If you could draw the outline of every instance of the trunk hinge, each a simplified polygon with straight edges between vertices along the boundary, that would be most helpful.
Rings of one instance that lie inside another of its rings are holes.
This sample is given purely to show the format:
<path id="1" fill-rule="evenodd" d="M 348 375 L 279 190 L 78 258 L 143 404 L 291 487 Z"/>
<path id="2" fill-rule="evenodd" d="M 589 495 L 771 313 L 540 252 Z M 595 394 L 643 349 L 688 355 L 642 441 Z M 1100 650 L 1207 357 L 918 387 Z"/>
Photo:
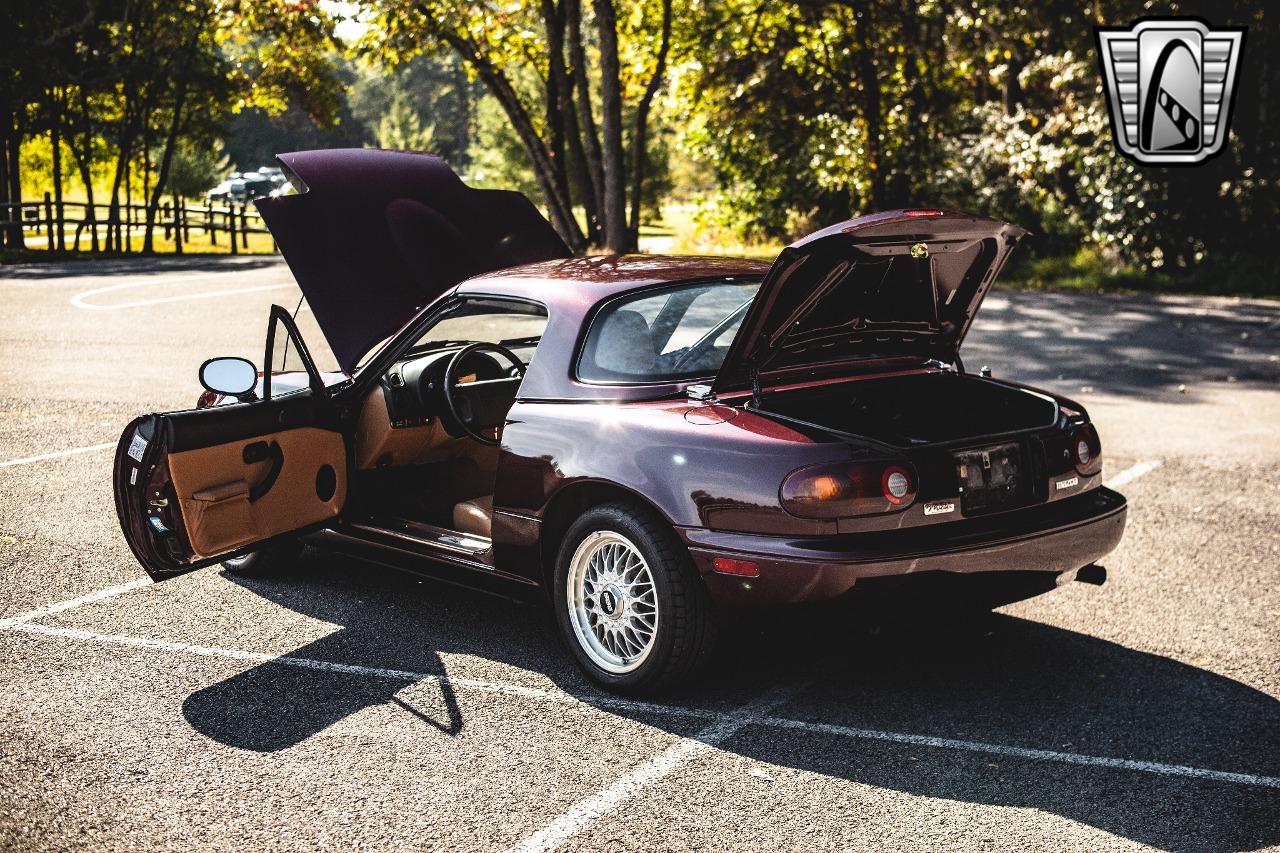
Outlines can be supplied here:
<path id="1" fill-rule="evenodd" d="M 757 362 L 754 359 L 749 362 L 749 374 L 752 396 L 752 407 L 759 409 L 762 403 L 762 393 L 759 373 L 760 373 Z"/>
<path id="2" fill-rule="evenodd" d="M 963 373 L 963 368 L 957 356 L 954 362 L 945 362 L 936 358 L 927 360 L 926 364 L 951 373 Z"/>

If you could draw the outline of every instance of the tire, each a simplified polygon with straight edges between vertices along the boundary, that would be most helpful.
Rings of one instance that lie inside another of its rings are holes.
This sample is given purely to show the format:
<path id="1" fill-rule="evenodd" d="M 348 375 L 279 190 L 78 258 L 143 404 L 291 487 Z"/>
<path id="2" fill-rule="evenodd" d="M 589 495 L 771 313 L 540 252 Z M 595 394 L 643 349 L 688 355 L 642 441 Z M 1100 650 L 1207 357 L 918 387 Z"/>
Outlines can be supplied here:
<path id="1" fill-rule="evenodd" d="M 260 548 L 237 557 L 224 560 L 222 565 L 226 571 L 237 576 L 258 578 L 279 576 L 295 569 L 304 547 L 299 540 L 286 538 L 269 543 Z"/>
<path id="2" fill-rule="evenodd" d="M 687 551 L 672 529 L 651 511 L 623 503 L 609 503 L 590 509 L 567 530 L 560 547 L 554 574 L 554 608 L 561 635 L 579 665 L 594 682 L 610 690 L 633 694 L 661 692 L 691 678 L 706 664 L 714 649 L 717 631 L 710 599 Z"/>

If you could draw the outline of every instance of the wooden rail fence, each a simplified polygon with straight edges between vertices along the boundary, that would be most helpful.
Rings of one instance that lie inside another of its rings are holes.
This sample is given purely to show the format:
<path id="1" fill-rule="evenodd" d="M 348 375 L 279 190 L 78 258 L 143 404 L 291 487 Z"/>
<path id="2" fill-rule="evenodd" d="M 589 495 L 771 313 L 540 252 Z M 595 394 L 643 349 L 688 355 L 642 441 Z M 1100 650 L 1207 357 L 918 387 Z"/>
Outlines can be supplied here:
<path id="1" fill-rule="evenodd" d="M 140 204 L 118 204 L 114 219 L 109 204 L 66 201 L 55 202 L 47 191 L 42 201 L 0 204 L 0 232 L 21 225 L 25 240 L 46 241 L 45 249 L 51 252 L 74 251 L 129 253 L 143 250 L 148 206 Z M 212 246 L 218 246 L 221 233 L 231 254 L 248 251 L 250 234 L 270 234 L 256 209 L 250 204 L 215 204 L 209 201 L 200 207 L 180 199 L 158 205 L 152 227 L 153 235 L 173 242 L 175 254 L 182 254 L 193 232 L 206 234 Z M 272 239 L 272 252 L 278 248 Z"/>

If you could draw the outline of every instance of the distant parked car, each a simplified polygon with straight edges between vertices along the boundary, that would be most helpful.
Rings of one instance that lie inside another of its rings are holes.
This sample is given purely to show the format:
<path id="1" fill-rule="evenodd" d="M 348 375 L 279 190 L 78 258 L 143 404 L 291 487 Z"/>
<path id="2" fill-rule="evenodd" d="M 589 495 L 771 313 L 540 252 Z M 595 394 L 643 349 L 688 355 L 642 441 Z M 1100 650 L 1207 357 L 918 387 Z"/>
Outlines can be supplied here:
<path id="1" fill-rule="evenodd" d="M 257 170 L 259 174 L 278 185 L 286 182 L 286 178 L 282 169 L 276 166 L 264 166 Z"/>
<path id="2" fill-rule="evenodd" d="M 288 182 L 279 167 L 270 167 L 263 170 L 252 171 L 243 173 L 235 172 L 205 194 L 208 199 L 214 201 L 243 203 L 271 195 L 281 186 Z"/>
<path id="3" fill-rule="evenodd" d="M 270 195 L 277 185 L 270 177 L 257 172 L 247 172 L 242 175 L 242 187 L 236 197 L 238 201 L 249 201 Z"/>
<path id="4" fill-rule="evenodd" d="M 273 306 L 262 372 L 245 359 L 215 357 L 201 366 L 202 408 L 137 418 L 123 432 L 115 464 L 115 496 L 123 532 L 142 565 L 159 581 L 220 561 L 233 573 L 287 572 L 306 542 L 461 584 L 550 599 L 568 649 L 591 678 L 610 688 L 646 692 L 689 676 L 708 659 L 719 611 L 835 598 L 875 583 L 945 577 L 982 596 L 947 598 L 948 606 L 993 606 L 1033 595 L 1071 578 L 1102 580 L 1096 561 L 1118 545 L 1127 519 L 1125 497 L 1103 486 L 1099 435 L 1081 404 L 1043 391 L 966 372 L 958 351 L 981 302 L 1024 230 L 992 219 L 939 209 L 891 210 L 838 223 L 789 245 L 774 261 L 652 256 L 573 257 L 537 208 L 519 193 L 468 188 L 436 157 L 388 151 L 330 150 L 281 155 L 303 192 L 257 203 L 338 362 L 339 373 L 320 373 L 287 310 Z M 272 359 L 286 338 L 305 369 L 287 373 Z"/>
<path id="5" fill-rule="evenodd" d="M 211 201 L 230 202 L 233 198 L 233 187 L 238 181 L 228 178 L 206 192 L 206 198 Z"/>

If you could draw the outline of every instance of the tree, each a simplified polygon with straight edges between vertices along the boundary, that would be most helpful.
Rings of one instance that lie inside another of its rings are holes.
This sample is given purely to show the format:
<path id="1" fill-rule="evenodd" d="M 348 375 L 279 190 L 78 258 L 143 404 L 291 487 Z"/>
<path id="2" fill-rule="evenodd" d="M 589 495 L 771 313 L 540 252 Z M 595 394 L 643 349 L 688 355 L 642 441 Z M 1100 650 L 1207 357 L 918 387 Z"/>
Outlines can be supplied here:
<path id="1" fill-rule="evenodd" d="M 526 0 L 498 7 L 482 1 L 456 3 L 443 0 L 370 0 L 376 28 L 368 43 L 387 58 L 410 52 L 450 50 L 477 77 L 501 106 L 528 159 L 554 225 L 575 252 L 597 243 L 619 253 L 636 248 L 652 103 L 666 75 L 673 20 L 672 0 L 634 0 L 619 8 L 613 0 L 594 0 L 588 10 L 577 0 Z M 585 213 L 585 230 L 574 213 L 579 206 Z"/>
<path id="2" fill-rule="evenodd" d="M 5 50 L 0 51 L 0 220 L 11 223 L 0 230 L 0 247 L 20 249 L 24 244 L 21 223 L 21 151 L 24 139 L 39 118 L 59 136 L 63 125 L 61 110 L 65 104 L 65 91 L 52 92 L 61 78 L 71 76 L 84 64 L 77 61 L 75 46 L 91 42 L 96 29 L 97 4 L 83 0 L 50 0 L 41 3 L 5 4 L 0 14 L 0 31 L 6 34 Z"/>
<path id="3" fill-rule="evenodd" d="M 2 25 L 11 42 L 0 56 L 0 206 L 0 213 L 21 201 L 22 144 L 35 134 L 50 136 L 53 192 L 61 212 L 64 146 L 85 186 L 94 249 L 99 246 L 94 193 L 96 168 L 106 159 L 111 163 L 106 239 L 109 250 L 128 251 L 132 241 L 120 212 L 138 188 L 146 202 L 144 249 L 150 252 L 156 212 L 166 188 L 177 148 L 182 140 L 217 137 L 228 114 L 250 107 L 276 112 L 289 102 L 299 102 L 319 121 L 332 122 L 343 99 L 334 75 L 332 25 L 316 0 L 52 0 L 43 3 L 5 4 Z M 0 242 L 9 249 L 22 247 L 22 225 L 15 223 L 0 230 Z"/>
<path id="4" fill-rule="evenodd" d="M 681 78 L 683 144 L 714 170 L 730 214 L 743 230 L 786 239 L 810 226 L 885 207 L 945 204 L 1018 221 L 1038 232 L 1029 249 L 1062 256 L 1088 246 L 1124 262 L 1182 270 L 1212 262 L 1238 276 L 1244 264 L 1257 266 L 1257 246 L 1275 240 L 1280 144 L 1264 129 L 1269 93 L 1277 90 L 1273 25 L 1257 5 L 1231 1 L 1210 13 L 1217 24 L 1246 24 L 1250 28 L 1231 139 L 1223 156 L 1191 169 L 1138 167 L 1114 150 L 1092 38 L 1094 24 L 1127 24 L 1145 13 L 1143 3 L 1109 0 L 1084 6 L 1063 0 L 1032 4 L 1007 0 L 964 0 L 919 4 L 894 0 L 812 0 L 767 4 L 735 0 L 706 0 L 692 36 L 679 38 L 689 72 Z"/>
<path id="5" fill-rule="evenodd" d="M 380 135 L 379 127 L 390 114 L 395 113 L 391 126 L 410 128 L 415 121 L 419 129 L 431 128 L 429 149 L 422 147 L 427 140 L 419 139 L 416 145 L 422 150 L 429 150 L 445 159 L 456 171 L 465 172 L 469 167 L 469 157 L 477 123 L 477 102 L 484 94 L 483 86 L 469 79 L 464 65 L 449 53 L 441 57 L 420 53 L 389 68 L 377 62 L 360 62 L 356 67 L 355 79 L 347 94 L 347 102 L 354 118 L 372 131 L 366 140 L 382 147 L 393 147 Z"/>

